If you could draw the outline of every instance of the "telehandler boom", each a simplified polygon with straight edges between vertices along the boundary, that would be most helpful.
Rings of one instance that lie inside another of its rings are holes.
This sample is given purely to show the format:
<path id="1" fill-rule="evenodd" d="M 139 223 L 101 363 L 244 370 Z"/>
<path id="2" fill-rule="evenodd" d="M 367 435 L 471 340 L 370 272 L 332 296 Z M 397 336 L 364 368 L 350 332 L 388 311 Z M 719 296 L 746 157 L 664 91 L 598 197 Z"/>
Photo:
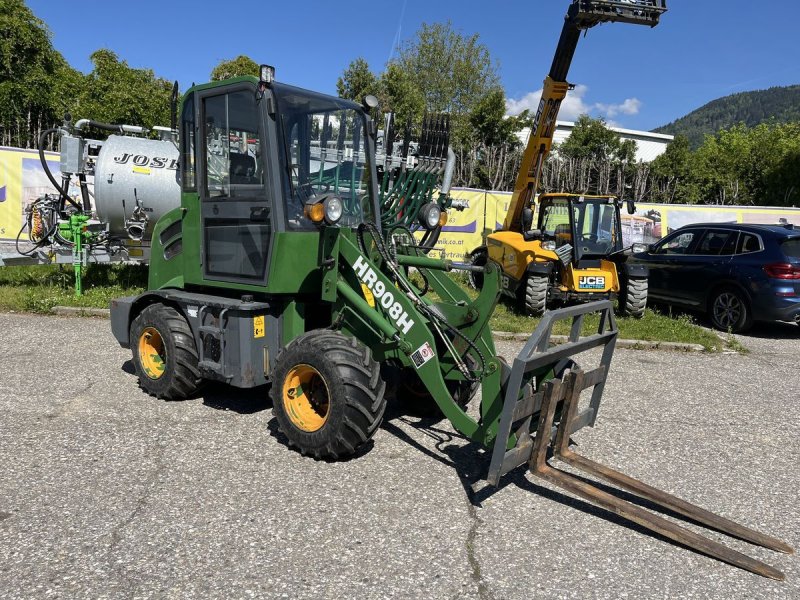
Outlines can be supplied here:
<path id="1" fill-rule="evenodd" d="M 581 34 L 602 23 L 619 22 L 655 27 L 666 10 L 666 0 L 573 0 L 568 10 L 549 73 L 544 81 L 542 95 L 518 172 L 511 201 L 501 230 L 487 236 L 486 244 L 471 251 L 470 260 L 478 267 L 491 259 L 502 266 L 502 292 L 517 300 L 528 315 L 540 316 L 551 304 L 620 298 L 620 312 L 639 318 L 644 315 L 647 295 L 647 270 L 642 265 L 628 265 L 623 250 L 620 214 L 621 203 L 616 197 L 581 194 L 543 194 L 539 197 L 538 226 L 533 228 L 534 206 L 537 200 L 542 170 L 551 148 L 561 105 L 572 85 L 567 82 L 567 76 Z M 473 276 L 472 284 L 479 288 L 483 280 Z M 631 201 L 627 210 L 634 212 Z"/>

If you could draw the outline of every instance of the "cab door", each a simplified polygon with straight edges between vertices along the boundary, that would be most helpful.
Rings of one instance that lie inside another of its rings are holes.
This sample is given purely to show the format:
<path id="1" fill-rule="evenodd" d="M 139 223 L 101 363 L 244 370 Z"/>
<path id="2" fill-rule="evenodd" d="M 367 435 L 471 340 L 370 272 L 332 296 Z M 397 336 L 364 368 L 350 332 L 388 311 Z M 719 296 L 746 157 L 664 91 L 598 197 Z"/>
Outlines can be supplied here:
<path id="1" fill-rule="evenodd" d="M 198 93 L 200 106 L 199 157 L 201 175 L 199 189 L 201 207 L 203 275 L 204 279 L 246 284 L 265 285 L 272 226 L 272 215 L 268 191 L 268 178 L 264 168 L 265 144 L 263 110 L 256 98 L 254 86 L 246 84 L 213 89 Z"/>

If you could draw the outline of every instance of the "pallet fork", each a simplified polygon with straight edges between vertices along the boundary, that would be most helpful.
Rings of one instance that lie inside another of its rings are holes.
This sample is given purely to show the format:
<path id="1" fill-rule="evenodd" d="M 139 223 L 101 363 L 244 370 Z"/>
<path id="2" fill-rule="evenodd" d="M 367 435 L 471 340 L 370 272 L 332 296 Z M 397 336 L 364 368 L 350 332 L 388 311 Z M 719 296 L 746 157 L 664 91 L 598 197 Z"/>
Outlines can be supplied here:
<path id="1" fill-rule="evenodd" d="M 532 474 L 621 517 L 701 553 L 762 576 L 781 581 L 785 575 L 777 569 L 705 537 L 595 486 L 584 479 L 549 465 L 548 452 L 556 459 L 591 476 L 598 478 L 698 524 L 741 540 L 779 552 L 791 554 L 794 550 L 782 541 L 731 521 L 575 453 L 569 446 L 571 434 L 586 425 L 594 425 L 618 333 L 611 303 L 604 301 L 547 313 L 513 364 L 507 383 L 497 442 L 494 447 L 487 480 L 496 487 L 504 474 L 527 463 Z M 594 348 L 602 348 L 600 366 L 587 372 L 575 366 L 558 379 L 547 380 L 536 392 L 520 399 L 517 391 L 525 374 Z M 551 331 L 555 322 L 572 318 L 572 327 L 568 342 L 560 346 L 550 346 Z M 586 336 L 581 334 L 585 317 L 592 312 L 600 312 L 600 322 L 596 333 Z M 579 411 L 580 393 L 591 388 L 592 392 L 588 408 Z M 500 440 L 515 440 L 513 447 L 507 448 Z"/>

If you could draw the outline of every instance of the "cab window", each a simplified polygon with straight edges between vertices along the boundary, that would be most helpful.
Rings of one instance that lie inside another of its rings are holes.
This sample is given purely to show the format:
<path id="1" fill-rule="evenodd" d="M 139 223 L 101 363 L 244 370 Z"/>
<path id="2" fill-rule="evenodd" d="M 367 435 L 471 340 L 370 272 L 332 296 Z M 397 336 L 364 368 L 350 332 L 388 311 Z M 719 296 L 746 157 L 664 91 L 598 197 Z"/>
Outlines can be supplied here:
<path id="1" fill-rule="evenodd" d="M 206 97 L 203 102 L 205 165 L 205 191 L 208 198 L 227 198 L 262 196 L 265 191 L 265 176 L 260 164 L 261 142 L 261 121 L 254 93 L 248 90 L 240 90 L 216 96 Z"/>

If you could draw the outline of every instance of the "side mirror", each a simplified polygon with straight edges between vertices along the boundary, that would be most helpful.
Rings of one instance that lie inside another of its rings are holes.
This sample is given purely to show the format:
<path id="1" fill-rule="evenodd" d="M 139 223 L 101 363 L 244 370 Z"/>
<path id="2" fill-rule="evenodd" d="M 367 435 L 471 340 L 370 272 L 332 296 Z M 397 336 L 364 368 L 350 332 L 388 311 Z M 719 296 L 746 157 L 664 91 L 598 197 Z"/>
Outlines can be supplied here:
<path id="1" fill-rule="evenodd" d="M 523 208 L 522 219 L 522 226 L 523 232 L 527 232 L 532 229 L 533 219 L 533 211 L 530 207 Z"/>
<path id="2" fill-rule="evenodd" d="M 523 237 L 524 241 L 532 241 L 538 239 L 540 239 L 542 235 L 542 231 L 538 229 L 533 229 L 535 230 L 531 230 L 523 232 Z"/>
<path id="3" fill-rule="evenodd" d="M 631 215 L 635 214 L 636 210 L 636 206 L 634 200 L 630 199 L 626 201 L 627 211 L 629 215 Z"/>

